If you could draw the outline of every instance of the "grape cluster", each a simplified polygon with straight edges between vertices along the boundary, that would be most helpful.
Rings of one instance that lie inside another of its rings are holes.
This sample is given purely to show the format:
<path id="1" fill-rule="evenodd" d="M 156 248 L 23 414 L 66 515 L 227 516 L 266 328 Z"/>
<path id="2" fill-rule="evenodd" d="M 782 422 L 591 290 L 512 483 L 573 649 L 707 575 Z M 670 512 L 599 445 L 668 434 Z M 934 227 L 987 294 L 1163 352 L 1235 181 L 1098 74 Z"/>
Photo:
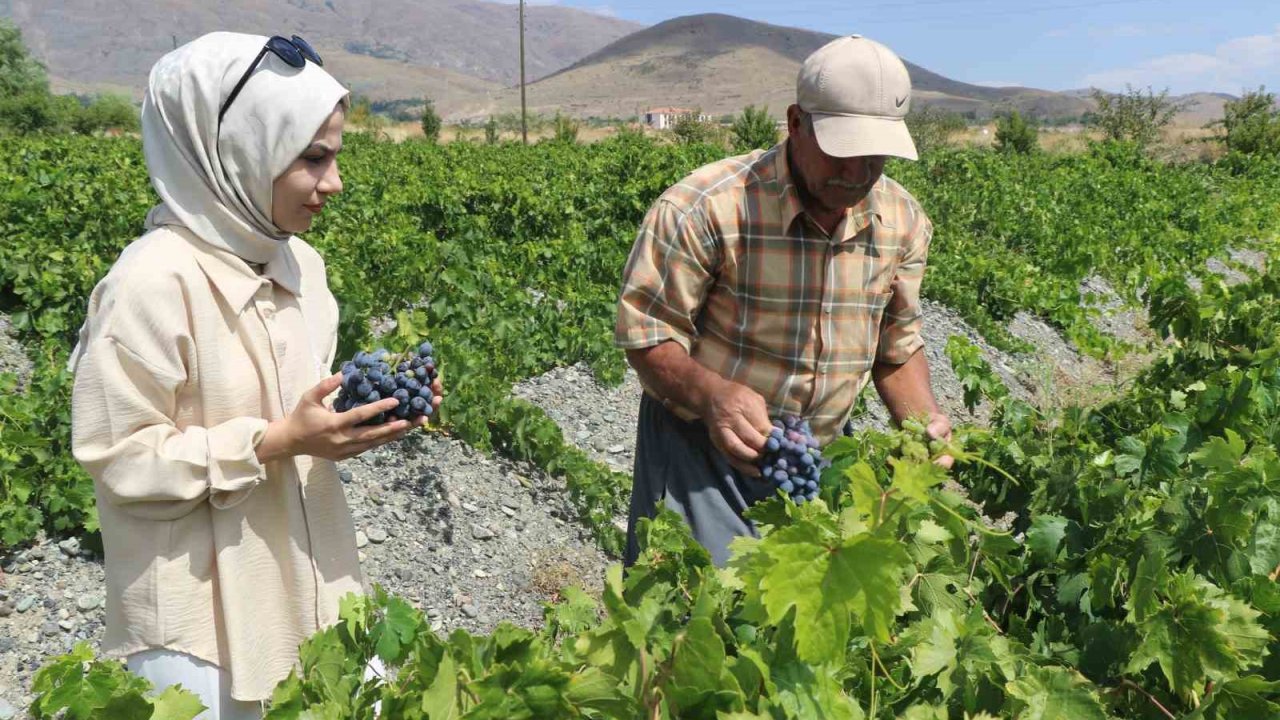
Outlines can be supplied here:
<path id="1" fill-rule="evenodd" d="M 818 494 L 818 482 L 822 469 L 829 463 L 822 458 L 818 442 L 813 435 L 808 421 L 792 415 L 784 415 L 781 419 L 775 420 L 759 464 L 763 478 L 772 482 L 776 488 L 781 489 L 798 504 L 815 499 Z"/>
<path id="2" fill-rule="evenodd" d="M 431 342 L 424 342 L 415 350 L 410 350 L 398 356 L 394 356 L 382 347 L 370 352 L 360 351 L 349 361 L 344 362 L 341 368 L 343 379 L 340 392 L 334 404 L 335 411 L 343 412 L 388 398 L 395 398 L 400 404 L 391 411 L 380 413 L 362 425 L 380 425 L 394 418 L 411 420 L 433 414 L 433 392 L 431 385 L 438 375 Z"/>

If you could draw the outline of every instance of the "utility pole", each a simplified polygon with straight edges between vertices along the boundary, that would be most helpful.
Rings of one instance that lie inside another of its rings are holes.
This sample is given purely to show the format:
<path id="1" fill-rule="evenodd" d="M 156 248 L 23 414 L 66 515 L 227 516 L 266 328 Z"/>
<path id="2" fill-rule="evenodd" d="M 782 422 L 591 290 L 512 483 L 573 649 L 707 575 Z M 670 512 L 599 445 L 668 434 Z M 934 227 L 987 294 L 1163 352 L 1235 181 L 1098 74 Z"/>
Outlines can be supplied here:
<path id="1" fill-rule="evenodd" d="M 525 64 L 525 0 L 520 0 L 519 6 L 520 58 L 521 115 L 522 144 L 528 145 L 526 91 Z"/>

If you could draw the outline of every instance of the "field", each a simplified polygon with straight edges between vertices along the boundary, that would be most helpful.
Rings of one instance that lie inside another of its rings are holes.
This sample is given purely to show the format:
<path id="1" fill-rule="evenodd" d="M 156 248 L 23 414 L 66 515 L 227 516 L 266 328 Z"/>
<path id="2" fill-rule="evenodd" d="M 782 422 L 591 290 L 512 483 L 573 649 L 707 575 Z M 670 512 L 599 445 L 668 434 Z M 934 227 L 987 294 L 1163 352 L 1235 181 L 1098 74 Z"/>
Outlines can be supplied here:
<path id="1" fill-rule="evenodd" d="M 434 634 L 421 614 L 401 598 L 376 596 L 345 607 L 346 622 L 304 645 L 300 674 L 280 686 L 271 717 L 369 717 L 375 698 L 390 717 L 829 718 L 1263 718 L 1280 714 L 1280 506 L 1277 495 L 1280 388 L 1276 275 L 1237 266 L 1248 282 L 1228 288 L 1205 262 L 1231 264 L 1232 249 L 1272 255 L 1280 232 L 1280 163 L 1231 157 L 1212 163 L 1166 164 L 1124 145 L 1090 145 L 1075 152 L 1004 156 L 978 149 L 948 150 L 888 170 L 918 197 L 937 225 L 924 294 L 960 315 L 996 348 L 1022 349 L 1007 324 L 1021 312 L 1043 319 L 1084 352 L 1112 364 L 1141 357 L 1145 368 L 1099 403 L 1050 410 L 1015 399 L 969 343 L 957 339 L 948 350 L 970 400 L 993 408 L 989 428 L 965 428 L 950 450 L 962 458 L 950 477 L 931 464 L 932 449 L 910 432 L 864 433 L 828 446 L 821 501 L 798 507 L 771 500 L 754 510 L 765 537 L 740 545 L 731 569 L 716 571 L 679 526 L 662 517 L 647 530 L 648 553 L 634 572 L 608 574 L 600 598 L 568 590 L 537 631 L 507 625 L 487 636 Z M 346 190 L 307 237 L 324 255 L 342 310 L 340 355 L 371 344 L 370 321 L 388 318 L 388 344 L 429 336 L 436 343 L 451 389 L 443 424 L 467 444 L 528 463 L 567 481 L 579 519 L 606 552 L 616 552 L 629 479 L 576 449 L 541 408 L 511 397 L 512 385 L 553 368 L 584 362 L 606 383 L 621 380 L 624 361 L 610 343 L 619 274 L 641 215 L 662 189 L 721 150 L 663 145 L 627 134 L 586 145 L 379 144 L 356 134 L 342 157 Z M 0 154 L 0 299 L 36 368 L 19 392 L 10 378 L 0 396 L 0 545 L 17 549 L 36 535 L 93 531 L 92 489 L 67 452 L 69 378 L 62 369 L 89 290 L 131 238 L 152 200 L 136 139 L 1 138 Z M 42 678 L 52 697 L 139 703 L 138 690 L 110 664 L 81 665 L 84 655 L 54 661 Z M 1122 305 L 1144 307 L 1163 343 L 1137 348 L 1098 329 L 1100 279 Z M 397 671 L 394 681 L 361 683 L 359 668 L 375 653 Z M 984 502 L 988 516 L 1013 512 L 1012 530 L 992 527 L 969 501 Z"/>

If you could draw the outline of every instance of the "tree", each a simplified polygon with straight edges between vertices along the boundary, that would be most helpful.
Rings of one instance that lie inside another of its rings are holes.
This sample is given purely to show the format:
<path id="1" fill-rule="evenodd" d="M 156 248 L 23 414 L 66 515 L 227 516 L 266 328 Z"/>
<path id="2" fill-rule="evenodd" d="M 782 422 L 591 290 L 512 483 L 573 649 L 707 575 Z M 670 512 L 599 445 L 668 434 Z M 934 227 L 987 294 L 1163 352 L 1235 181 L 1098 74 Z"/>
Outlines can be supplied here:
<path id="1" fill-rule="evenodd" d="M 995 143 L 996 149 L 1002 152 L 1028 154 L 1034 151 L 1038 145 L 1038 129 L 1034 124 L 1027 122 L 1019 112 L 1015 110 L 997 120 Z"/>
<path id="2" fill-rule="evenodd" d="M 913 109 L 906 118 L 907 125 L 917 149 L 918 154 L 922 155 L 940 148 L 949 146 L 952 136 L 964 130 L 966 126 L 964 119 L 957 113 L 933 106 L 925 106 L 918 109 Z"/>
<path id="3" fill-rule="evenodd" d="M 554 134 L 552 140 L 557 143 L 572 144 L 577 142 L 579 130 L 579 123 L 557 112 L 553 121 Z"/>
<path id="4" fill-rule="evenodd" d="M 1224 139 L 1229 151 L 1250 155 L 1280 155 L 1280 110 L 1276 105 L 1276 95 L 1265 92 L 1265 87 L 1261 87 L 1256 91 L 1246 91 L 1241 98 L 1225 103 L 1223 119 L 1210 124 L 1224 128 Z"/>
<path id="5" fill-rule="evenodd" d="M 48 94 L 48 82 L 44 66 L 31 57 L 22 39 L 21 32 L 16 26 L 5 20 L 0 20 L 0 98 L 9 98 L 30 93 Z"/>
<path id="6" fill-rule="evenodd" d="M 1149 86 L 1145 92 L 1127 85 L 1124 94 L 1111 94 L 1095 88 L 1090 93 L 1098 107 L 1090 117 L 1090 124 L 1100 129 L 1108 140 L 1133 143 L 1140 147 L 1146 147 L 1159 138 L 1162 131 L 1185 106 L 1169 99 L 1167 89 L 1156 95 Z"/>
<path id="7" fill-rule="evenodd" d="M 442 121 L 439 115 L 435 109 L 433 101 L 429 98 L 424 98 L 424 106 L 421 121 L 421 125 L 424 135 L 428 141 L 436 144 L 439 140 L 442 125 Z"/>
<path id="8" fill-rule="evenodd" d="M 79 133 L 85 134 L 112 129 L 128 131 L 137 131 L 140 126 L 139 111 L 128 98 L 112 95 L 104 95 L 96 98 L 86 107 L 80 110 L 71 120 L 71 129 Z"/>
<path id="9" fill-rule="evenodd" d="M 488 120 L 484 125 L 485 139 L 486 144 L 493 145 L 497 144 L 499 140 L 499 130 L 497 120 L 491 115 Z"/>
<path id="10" fill-rule="evenodd" d="M 777 129 L 774 120 L 770 117 L 767 106 L 757 109 L 752 105 L 748 105 L 738 117 L 733 120 L 731 129 L 734 151 L 740 153 L 745 153 L 755 149 L 767 149 L 777 143 Z"/>
<path id="11" fill-rule="evenodd" d="M 713 141 L 715 133 L 711 125 L 701 119 L 701 110 L 696 110 L 679 116 L 672 127 L 671 132 L 680 144 L 691 144 L 708 143 Z"/>

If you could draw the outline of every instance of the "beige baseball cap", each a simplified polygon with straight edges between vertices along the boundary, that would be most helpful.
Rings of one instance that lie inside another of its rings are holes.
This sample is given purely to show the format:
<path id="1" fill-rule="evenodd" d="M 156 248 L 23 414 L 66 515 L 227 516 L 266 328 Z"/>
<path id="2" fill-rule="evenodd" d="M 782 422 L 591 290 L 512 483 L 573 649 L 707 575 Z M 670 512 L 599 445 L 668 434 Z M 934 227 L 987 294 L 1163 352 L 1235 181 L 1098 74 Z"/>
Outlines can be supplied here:
<path id="1" fill-rule="evenodd" d="M 816 138 L 822 151 L 834 157 L 884 155 L 916 160 L 918 155 L 905 122 L 910 107 L 911 81 L 905 65 L 891 50 L 881 44 L 856 34 L 834 40 L 815 51 L 804 62 L 797 78 L 797 104 L 812 116 Z"/>

